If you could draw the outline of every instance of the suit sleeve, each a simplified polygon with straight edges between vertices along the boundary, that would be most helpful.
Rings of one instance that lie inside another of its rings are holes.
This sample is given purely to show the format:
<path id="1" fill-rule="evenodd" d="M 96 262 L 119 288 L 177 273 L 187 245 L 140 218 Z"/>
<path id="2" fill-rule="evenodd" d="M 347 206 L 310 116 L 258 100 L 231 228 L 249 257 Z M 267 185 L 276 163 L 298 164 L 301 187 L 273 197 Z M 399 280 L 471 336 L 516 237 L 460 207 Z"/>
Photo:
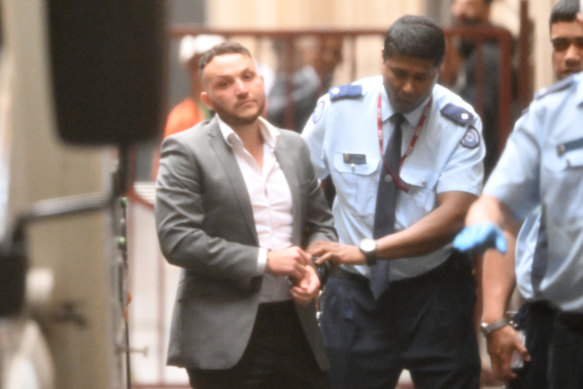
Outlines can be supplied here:
<path id="1" fill-rule="evenodd" d="M 168 262 L 207 278 L 231 282 L 242 288 L 249 288 L 254 278 L 261 275 L 257 267 L 258 247 L 227 240 L 221 236 L 230 236 L 227 225 L 225 233 L 209 235 L 205 226 L 205 204 L 203 179 L 204 169 L 192 151 L 182 141 L 180 135 L 167 138 L 162 145 L 160 164 L 156 187 L 156 203 L 155 210 L 156 224 L 161 250 Z M 221 203 L 214 206 L 220 207 Z"/>
<path id="2" fill-rule="evenodd" d="M 304 141 L 302 141 L 300 161 L 303 163 L 303 167 L 307 173 L 307 183 L 306 181 L 307 193 L 306 208 L 304 218 L 304 236 L 303 243 L 304 247 L 318 240 L 331 241 L 337 241 L 337 234 L 333 224 L 333 218 L 320 183 L 313 167 L 310 161 L 310 153 Z"/>

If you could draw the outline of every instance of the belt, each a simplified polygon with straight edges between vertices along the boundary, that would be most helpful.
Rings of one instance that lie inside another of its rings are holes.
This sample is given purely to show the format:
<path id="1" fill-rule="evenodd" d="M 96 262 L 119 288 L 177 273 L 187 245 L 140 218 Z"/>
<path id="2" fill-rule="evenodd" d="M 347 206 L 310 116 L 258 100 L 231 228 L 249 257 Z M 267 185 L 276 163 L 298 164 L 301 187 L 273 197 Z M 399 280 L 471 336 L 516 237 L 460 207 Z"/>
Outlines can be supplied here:
<path id="1" fill-rule="evenodd" d="M 446 261 L 434 268 L 426 272 L 413 277 L 392 281 L 391 284 L 411 282 L 423 282 L 424 278 L 439 276 L 440 273 L 450 271 L 451 268 L 462 266 L 464 260 L 469 263 L 469 261 L 461 258 L 456 257 L 452 254 Z M 365 276 L 345 270 L 338 266 L 334 266 L 329 273 L 329 277 L 337 278 L 353 282 L 364 286 L 369 287 L 369 279 Z"/>
<path id="2" fill-rule="evenodd" d="M 369 287 L 369 279 L 365 276 L 347 271 L 338 266 L 336 266 L 330 270 L 329 277 L 336 278 L 348 281 L 350 281 L 363 286 Z"/>
<path id="3" fill-rule="evenodd" d="M 527 313 L 530 310 L 537 311 L 538 314 L 551 315 L 555 316 L 561 322 L 573 330 L 577 332 L 583 332 L 583 314 L 581 313 L 568 312 L 562 311 L 557 308 L 548 302 L 544 300 L 525 303 Z"/>

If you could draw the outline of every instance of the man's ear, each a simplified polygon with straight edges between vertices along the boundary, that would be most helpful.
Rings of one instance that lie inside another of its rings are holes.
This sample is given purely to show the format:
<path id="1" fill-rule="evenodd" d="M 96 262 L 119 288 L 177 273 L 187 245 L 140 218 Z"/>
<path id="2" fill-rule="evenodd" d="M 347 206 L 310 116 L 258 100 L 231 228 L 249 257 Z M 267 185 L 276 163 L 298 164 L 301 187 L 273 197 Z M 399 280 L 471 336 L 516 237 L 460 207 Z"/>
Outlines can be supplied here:
<path id="1" fill-rule="evenodd" d="M 200 96 L 201 100 L 204 104 L 210 111 L 214 111 L 214 108 L 211 100 L 206 91 L 204 91 L 200 93 Z"/>

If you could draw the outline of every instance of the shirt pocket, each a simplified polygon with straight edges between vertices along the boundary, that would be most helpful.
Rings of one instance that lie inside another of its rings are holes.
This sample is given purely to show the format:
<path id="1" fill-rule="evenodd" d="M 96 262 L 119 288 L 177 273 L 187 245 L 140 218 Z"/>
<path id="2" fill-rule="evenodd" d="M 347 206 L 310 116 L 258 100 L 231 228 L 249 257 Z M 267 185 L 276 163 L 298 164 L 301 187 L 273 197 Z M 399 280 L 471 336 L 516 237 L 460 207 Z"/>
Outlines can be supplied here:
<path id="1" fill-rule="evenodd" d="M 416 222 L 433 210 L 436 206 L 437 201 L 436 190 L 436 186 L 438 178 L 437 174 L 431 170 L 425 169 L 404 168 L 401 172 L 401 179 L 407 183 L 409 189 L 407 193 L 402 192 L 400 202 L 400 210 L 403 210 L 402 216 L 407 220 L 404 222 L 406 227 Z"/>
<path id="2" fill-rule="evenodd" d="M 579 206 L 583 201 L 583 187 L 581 183 L 583 180 L 583 148 L 576 148 L 563 153 L 559 152 L 553 153 L 553 157 L 546 160 L 543 164 L 542 191 L 544 197 L 545 203 L 558 204 L 562 204 L 563 211 L 559 212 L 550 212 L 549 215 L 555 223 L 567 225 L 574 224 L 582 224 L 583 208 Z"/>
<path id="3" fill-rule="evenodd" d="M 354 214 L 361 215 L 372 215 L 375 211 L 375 202 L 378 182 L 380 159 L 366 154 L 360 154 L 366 156 L 364 160 L 358 161 L 361 163 L 355 163 L 345 162 L 345 153 L 335 153 L 333 161 L 333 165 L 332 178 L 337 189 L 337 200 L 341 202 L 344 207 L 351 209 Z"/>

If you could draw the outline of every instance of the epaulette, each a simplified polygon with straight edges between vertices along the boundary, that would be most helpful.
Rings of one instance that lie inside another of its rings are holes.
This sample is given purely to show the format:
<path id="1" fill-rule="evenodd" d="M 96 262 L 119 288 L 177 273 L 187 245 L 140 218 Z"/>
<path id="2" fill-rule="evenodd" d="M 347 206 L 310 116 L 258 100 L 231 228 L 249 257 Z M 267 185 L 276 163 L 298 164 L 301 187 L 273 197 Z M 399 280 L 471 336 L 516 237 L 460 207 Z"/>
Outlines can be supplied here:
<path id="1" fill-rule="evenodd" d="M 328 92 L 330 100 L 334 101 L 347 98 L 352 98 L 361 97 L 363 94 L 363 89 L 362 85 L 358 84 L 347 84 L 345 85 L 341 85 L 332 87 Z"/>
<path id="2" fill-rule="evenodd" d="M 466 126 L 473 122 L 474 118 L 473 114 L 464 108 L 451 103 L 449 103 L 443 107 L 440 112 L 445 117 L 449 119 L 455 123 L 461 126 Z"/>
<path id="3" fill-rule="evenodd" d="M 568 77 L 564 79 L 559 81 L 547 88 L 544 88 L 536 93 L 535 96 L 535 100 L 537 100 L 546 96 L 550 94 L 558 92 L 563 90 L 567 88 L 573 84 L 573 77 Z"/>

